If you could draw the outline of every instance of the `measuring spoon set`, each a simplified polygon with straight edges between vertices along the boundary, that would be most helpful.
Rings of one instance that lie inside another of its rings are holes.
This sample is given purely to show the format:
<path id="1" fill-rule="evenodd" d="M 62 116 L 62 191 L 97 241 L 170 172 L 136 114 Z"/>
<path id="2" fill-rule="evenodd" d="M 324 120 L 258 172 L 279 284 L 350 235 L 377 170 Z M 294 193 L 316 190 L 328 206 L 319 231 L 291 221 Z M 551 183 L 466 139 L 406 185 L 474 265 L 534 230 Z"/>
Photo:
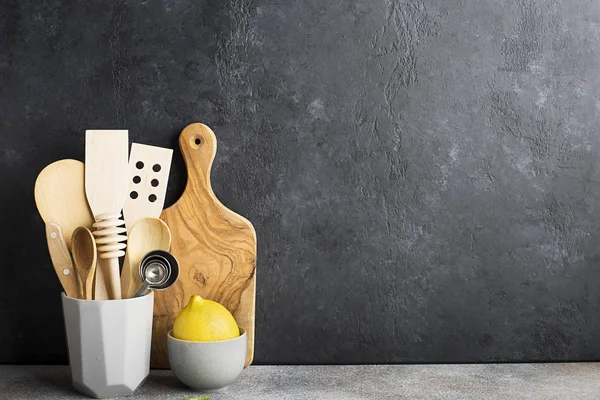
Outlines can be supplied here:
<path id="1" fill-rule="evenodd" d="M 128 130 L 86 130 L 85 163 L 69 159 L 59 160 L 45 167 L 35 181 L 35 203 L 45 224 L 49 253 L 56 273 L 67 296 L 87 300 L 103 300 L 129 298 L 144 295 L 149 289 L 163 290 L 174 284 L 179 274 L 178 261 L 170 254 L 171 234 L 169 228 L 159 217 L 163 208 L 173 151 L 169 149 L 133 143 L 129 152 Z M 125 257 L 121 273 L 119 262 L 120 257 Z"/>

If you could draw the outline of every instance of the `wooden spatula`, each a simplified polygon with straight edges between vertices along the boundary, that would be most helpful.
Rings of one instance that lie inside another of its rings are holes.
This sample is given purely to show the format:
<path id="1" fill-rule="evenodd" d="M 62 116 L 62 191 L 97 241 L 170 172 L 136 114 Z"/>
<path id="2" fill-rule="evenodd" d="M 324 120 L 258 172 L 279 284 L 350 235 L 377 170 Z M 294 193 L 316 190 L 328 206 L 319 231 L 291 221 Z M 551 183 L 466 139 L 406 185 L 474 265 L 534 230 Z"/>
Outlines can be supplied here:
<path id="1" fill-rule="evenodd" d="M 54 162 L 43 169 L 36 179 L 34 193 L 36 205 L 40 214 L 46 225 L 46 233 L 49 251 L 55 271 L 68 297 L 78 297 L 76 274 L 73 268 L 73 263 L 69 252 L 71 247 L 71 236 L 76 227 L 81 226 L 92 227 L 93 218 L 86 199 L 84 185 L 84 164 L 76 160 L 67 159 Z"/>
<path id="2" fill-rule="evenodd" d="M 125 255 L 123 249 L 127 246 L 121 242 L 126 241 L 125 228 L 121 226 L 125 223 L 120 218 L 120 214 L 127 192 L 128 184 L 127 180 L 128 162 L 128 130 L 86 130 L 86 147 L 85 190 L 89 205 L 96 221 L 93 225 L 99 254 L 99 261 L 97 266 L 96 287 L 96 299 L 106 296 L 104 288 L 109 287 L 109 298 L 116 299 L 121 299 L 121 290 L 118 258 Z"/>
<path id="3" fill-rule="evenodd" d="M 64 159 L 55 162 L 45 167 L 38 176 L 35 183 L 34 194 L 37 208 L 43 220 L 47 223 L 51 222 L 60 225 L 67 245 L 70 250 L 72 232 L 79 226 L 91 227 L 94 220 L 86 199 L 84 184 L 84 164 L 78 160 Z"/>
<path id="4" fill-rule="evenodd" d="M 254 340 L 256 245 L 256 236 L 253 226 L 248 220 L 228 209 L 217 199 L 211 187 L 210 172 L 216 152 L 216 137 L 210 128 L 202 124 L 191 124 L 184 129 L 179 137 L 179 144 L 187 167 L 188 177 L 186 188 L 178 201 L 172 206 L 164 210 L 161 217 L 169 226 L 173 238 L 170 251 L 179 261 L 181 269 L 178 281 L 170 288 L 155 294 L 152 352 L 152 366 L 159 368 L 168 368 L 167 347 L 167 334 L 179 312 L 193 294 L 199 294 L 204 298 L 216 301 L 224 305 L 234 316 L 239 325 L 247 331 L 248 340 L 246 365 L 250 364 L 253 358 Z"/>
<path id="5" fill-rule="evenodd" d="M 158 218 L 163 208 L 171 164 L 173 150 L 164 148 L 133 143 L 131 149 L 129 159 L 129 191 L 123 207 L 123 215 L 128 233 L 139 218 L 149 217 Z"/>
<path id="6" fill-rule="evenodd" d="M 158 250 L 168 251 L 171 244 L 171 234 L 167 225 L 161 220 L 157 218 L 143 218 L 138 220 L 128 232 L 128 245 L 121 275 L 122 293 L 122 298 L 131 298 L 140 286 L 142 282 L 139 276 L 138 268 L 141 260 L 149 251 Z"/>

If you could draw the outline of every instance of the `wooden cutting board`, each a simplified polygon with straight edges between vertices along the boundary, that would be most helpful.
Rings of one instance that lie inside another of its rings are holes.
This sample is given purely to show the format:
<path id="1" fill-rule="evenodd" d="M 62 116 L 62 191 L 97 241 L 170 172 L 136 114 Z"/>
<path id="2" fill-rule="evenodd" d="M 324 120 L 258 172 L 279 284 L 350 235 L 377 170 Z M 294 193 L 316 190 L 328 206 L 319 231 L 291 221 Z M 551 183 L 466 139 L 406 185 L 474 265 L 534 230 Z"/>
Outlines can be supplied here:
<path id="1" fill-rule="evenodd" d="M 162 212 L 161 218 L 169 226 L 172 236 L 171 253 L 178 259 L 181 269 L 179 279 L 171 289 L 155 292 L 151 366 L 155 368 L 168 368 L 167 335 L 173 324 L 174 319 L 193 294 L 221 303 L 232 312 L 239 326 L 247 330 L 248 342 L 246 366 L 252 362 L 254 349 L 256 242 L 256 232 L 249 221 L 225 207 L 216 197 L 211 187 L 210 173 L 217 146 L 216 137 L 210 128 L 200 123 L 188 125 L 180 134 L 179 145 L 187 167 L 188 177 L 186 188 L 178 201 Z"/>

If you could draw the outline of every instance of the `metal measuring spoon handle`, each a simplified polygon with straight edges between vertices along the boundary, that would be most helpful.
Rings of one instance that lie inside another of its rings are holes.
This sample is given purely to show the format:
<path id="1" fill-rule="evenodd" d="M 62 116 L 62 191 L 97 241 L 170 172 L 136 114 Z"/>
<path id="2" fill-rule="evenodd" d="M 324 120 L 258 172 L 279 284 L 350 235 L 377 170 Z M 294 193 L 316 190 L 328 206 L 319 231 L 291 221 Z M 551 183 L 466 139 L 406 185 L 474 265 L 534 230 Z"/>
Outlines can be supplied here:
<path id="1" fill-rule="evenodd" d="M 157 256 L 156 257 L 148 258 L 146 262 L 142 263 L 141 269 L 143 276 L 143 283 L 133 296 L 135 297 L 141 296 L 150 288 L 159 288 L 166 282 L 167 282 L 170 276 L 170 266 L 167 260 L 161 257 Z"/>
<path id="2" fill-rule="evenodd" d="M 146 280 L 144 280 L 142 284 L 137 290 L 132 297 L 134 298 L 136 297 L 140 297 L 144 295 L 150 287 L 152 285 Z"/>
<path id="3" fill-rule="evenodd" d="M 133 297 L 138 297 L 144 295 L 148 289 L 160 290 L 164 290 L 172 286 L 178 278 L 179 272 L 179 265 L 175 257 L 171 254 L 165 251 L 159 250 L 148 252 L 142 259 L 138 269 L 139 275 L 143 282 L 139 289 L 135 293 Z"/>

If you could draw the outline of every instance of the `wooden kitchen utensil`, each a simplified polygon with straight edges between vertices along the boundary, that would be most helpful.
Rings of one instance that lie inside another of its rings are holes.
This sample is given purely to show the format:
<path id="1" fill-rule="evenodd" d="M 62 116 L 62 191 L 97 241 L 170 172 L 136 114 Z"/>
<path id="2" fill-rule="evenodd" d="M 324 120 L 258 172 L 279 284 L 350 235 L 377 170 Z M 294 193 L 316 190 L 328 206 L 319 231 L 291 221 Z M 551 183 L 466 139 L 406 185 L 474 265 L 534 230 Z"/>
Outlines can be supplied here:
<path id="1" fill-rule="evenodd" d="M 84 185 L 84 164 L 78 160 L 64 159 L 55 162 L 45 167 L 38 176 L 35 183 L 34 195 L 37 208 L 46 225 L 46 233 L 50 255 L 54 268 L 67 296 L 76 298 L 78 296 L 77 279 L 70 253 L 72 232 L 79 226 L 92 227 L 93 218 L 86 199 Z"/>
<path id="2" fill-rule="evenodd" d="M 156 250 L 168 251 L 171 244 L 171 234 L 168 226 L 161 220 L 157 218 L 143 218 L 138 220 L 128 232 L 128 245 L 121 275 L 122 298 L 131 298 L 140 286 L 142 282 L 139 275 L 139 266 L 140 262 L 145 255 L 151 251 Z"/>
<path id="3" fill-rule="evenodd" d="M 45 167 L 38 176 L 35 183 L 34 194 L 37 208 L 44 222 L 60 224 L 66 244 L 70 248 L 72 232 L 79 226 L 92 227 L 93 217 L 87 202 L 84 186 L 84 164 L 78 160 L 64 159 L 55 162 Z"/>
<path id="4" fill-rule="evenodd" d="M 73 298 L 79 298 L 79 289 L 76 272 L 73 266 L 73 262 L 61 228 L 58 224 L 50 222 L 46 224 L 46 234 L 49 252 L 54 269 L 66 295 Z"/>
<path id="5" fill-rule="evenodd" d="M 82 226 L 77 228 L 73 233 L 72 240 L 72 246 L 73 258 L 77 272 L 78 282 L 80 294 L 79 298 L 87 300 L 92 300 L 92 292 L 97 260 L 97 249 L 93 234 L 88 228 Z"/>
<path id="6" fill-rule="evenodd" d="M 85 176 L 85 190 L 89 205 L 96 221 L 93 225 L 99 254 L 96 282 L 96 299 L 100 298 L 105 286 L 109 287 L 110 299 L 121 299 L 121 289 L 118 258 L 125 255 L 123 249 L 127 246 L 122 242 L 126 240 L 124 221 L 120 219 L 120 215 L 128 189 L 127 175 L 128 167 L 128 130 L 87 130 L 85 154 L 86 161 Z"/>
<path id="7" fill-rule="evenodd" d="M 133 143 L 131 148 L 129 160 L 129 173 L 128 180 L 129 190 L 123 208 L 123 215 L 128 233 L 140 218 L 150 217 L 158 218 L 163 208 L 169 175 L 173 150 L 165 148 Z"/>
<path id="8" fill-rule="evenodd" d="M 195 123 L 186 127 L 179 136 L 179 143 L 187 168 L 188 176 L 187 185 L 180 199 L 173 205 L 162 212 L 161 217 L 169 226 L 173 238 L 170 251 L 179 261 L 181 270 L 179 280 L 169 289 L 155 294 L 151 366 L 158 368 L 168 368 L 167 334 L 180 310 L 186 305 L 192 294 L 199 294 L 204 298 L 220 302 L 233 314 L 238 324 L 247 331 L 248 341 L 246 365 L 251 363 L 253 356 L 254 340 L 256 245 L 256 234 L 250 222 L 227 208 L 217 199 L 211 187 L 210 172 L 216 152 L 216 137 L 210 128 L 203 124 Z"/>

